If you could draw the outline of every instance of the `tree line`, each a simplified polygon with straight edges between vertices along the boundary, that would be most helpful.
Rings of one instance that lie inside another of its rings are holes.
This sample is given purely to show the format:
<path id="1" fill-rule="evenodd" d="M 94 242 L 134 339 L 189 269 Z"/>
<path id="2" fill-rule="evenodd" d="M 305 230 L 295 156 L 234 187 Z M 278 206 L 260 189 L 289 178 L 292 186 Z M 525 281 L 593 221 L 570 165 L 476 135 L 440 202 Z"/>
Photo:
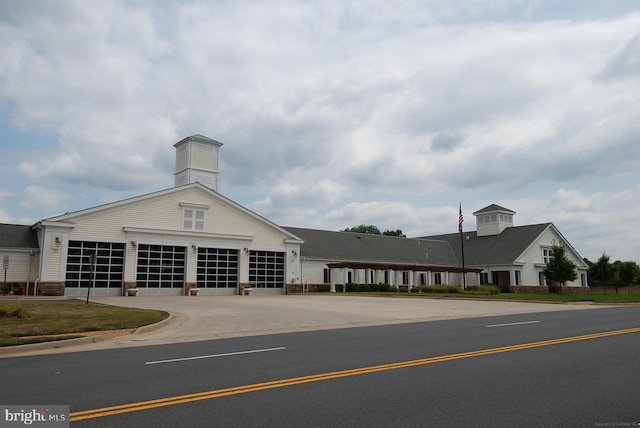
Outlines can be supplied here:
<path id="1" fill-rule="evenodd" d="M 636 285 L 640 282 L 640 267 L 633 261 L 624 261 L 616 260 L 614 263 L 610 262 L 610 257 L 604 251 L 599 259 L 594 263 L 585 258 L 585 262 L 589 265 L 589 282 L 590 286 L 599 286 L 603 287 L 606 293 L 607 288 L 614 288 L 617 294 L 619 289 L 623 287 L 629 287 Z"/>
<path id="2" fill-rule="evenodd" d="M 396 231 L 388 230 L 381 232 L 377 226 L 373 225 L 369 225 L 361 224 L 362 225 L 351 227 L 352 228 L 347 228 L 342 231 L 347 232 L 352 232 L 368 234 L 406 237 L 400 229 L 394 230 Z"/>

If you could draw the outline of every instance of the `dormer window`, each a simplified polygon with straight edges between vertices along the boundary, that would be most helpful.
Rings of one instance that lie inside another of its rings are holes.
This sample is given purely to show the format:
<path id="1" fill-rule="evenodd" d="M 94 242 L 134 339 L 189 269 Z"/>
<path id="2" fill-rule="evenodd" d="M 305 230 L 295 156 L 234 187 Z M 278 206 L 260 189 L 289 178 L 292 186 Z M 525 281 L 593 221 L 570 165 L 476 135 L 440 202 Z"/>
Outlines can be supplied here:
<path id="1" fill-rule="evenodd" d="M 179 203 L 183 208 L 183 217 L 182 215 L 183 230 L 204 231 L 205 229 L 205 213 L 209 206 L 207 205 L 195 204 L 183 203 Z"/>
<path id="2" fill-rule="evenodd" d="M 512 216 L 510 215 L 500 214 L 500 221 L 503 222 L 508 223 L 512 223 Z"/>

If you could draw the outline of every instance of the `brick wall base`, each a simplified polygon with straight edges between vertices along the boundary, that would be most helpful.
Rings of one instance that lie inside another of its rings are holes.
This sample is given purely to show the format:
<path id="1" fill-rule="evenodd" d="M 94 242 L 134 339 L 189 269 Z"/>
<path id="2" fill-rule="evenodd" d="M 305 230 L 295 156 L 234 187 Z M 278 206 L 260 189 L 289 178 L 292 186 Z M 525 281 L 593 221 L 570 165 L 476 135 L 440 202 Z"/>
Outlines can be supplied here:
<path id="1" fill-rule="evenodd" d="M 524 285 L 519 286 L 510 285 L 508 288 L 508 292 L 517 294 L 518 293 L 541 294 L 549 294 L 549 287 L 545 286 L 522 286 Z"/>
<path id="2" fill-rule="evenodd" d="M 539 294 L 547 294 L 551 292 L 558 292 L 561 294 L 590 294 L 591 290 L 590 287 L 553 287 L 551 288 L 547 286 L 516 286 L 510 285 L 507 292 L 516 294 L 520 293 Z"/>
<path id="3" fill-rule="evenodd" d="M 304 289 L 302 284 L 295 283 L 297 284 L 286 284 L 286 294 L 293 293 L 302 293 L 303 291 L 312 292 L 326 292 L 330 291 L 330 284 L 305 284 Z M 338 285 L 335 286 L 338 288 Z"/>
<path id="4" fill-rule="evenodd" d="M 45 296 L 64 296 L 65 282 L 48 281 L 38 282 L 37 289 L 37 294 Z"/>
<path id="5" fill-rule="evenodd" d="M 189 282 L 185 283 L 185 295 L 188 296 L 190 295 L 190 291 L 188 291 L 195 288 L 199 288 L 197 287 L 197 283 L 192 282 Z"/>
<path id="6" fill-rule="evenodd" d="M 126 296 L 127 296 L 127 290 L 129 289 L 133 289 L 137 288 L 137 283 L 133 281 L 128 281 L 130 282 L 124 282 L 123 287 L 123 295 Z"/>
<path id="7" fill-rule="evenodd" d="M 560 292 L 562 294 L 589 294 L 592 292 L 591 291 L 590 287 L 586 286 L 584 287 L 561 287 Z"/>

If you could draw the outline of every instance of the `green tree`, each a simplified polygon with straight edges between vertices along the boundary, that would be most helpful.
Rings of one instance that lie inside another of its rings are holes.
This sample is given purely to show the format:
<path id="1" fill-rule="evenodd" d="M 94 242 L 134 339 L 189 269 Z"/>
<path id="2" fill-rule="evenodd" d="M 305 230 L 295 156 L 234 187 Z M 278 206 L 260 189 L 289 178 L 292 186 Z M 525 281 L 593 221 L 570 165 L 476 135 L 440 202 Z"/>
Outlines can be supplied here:
<path id="1" fill-rule="evenodd" d="M 603 253 L 596 262 L 591 265 L 589 269 L 589 280 L 592 285 L 602 286 L 606 295 L 606 289 L 610 284 L 613 279 L 613 268 L 610 262 L 610 258 L 604 251 Z"/>
<path id="2" fill-rule="evenodd" d="M 398 229 L 394 231 L 390 230 L 387 230 L 382 233 L 383 235 L 392 236 L 402 237 L 406 237 L 406 235 L 399 229 Z"/>
<path id="3" fill-rule="evenodd" d="M 545 276 L 548 280 L 555 281 L 564 286 L 567 281 L 573 281 L 577 279 L 576 263 L 568 259 L 564 246 L 554 244 L 552 248 L 553 256 L 547 264 L 543 272 Z"/>
<path id="4" fill-rule="evenodd" d="M 613 272 L 611 284 L 614 289 L 618 295 L 618 289 L 627 286 L 631 287 L 636 281 L 637 276 L 638 272 L 638 267 L 635 262 L 631 261 L 623 262 L 617 260 L 617 261 L 612 264 L 612 270 Z"/>
<path id="5" fill-rule="evenodd" d="M 379 229 L 379 228 L 374 225 L 367 225 L 361 224 L 361 225 L 350 228 L 344 229 L 345 232 L 354 232 L 358 233 L 371 234 L 380 235 L 381 233 Z"/>

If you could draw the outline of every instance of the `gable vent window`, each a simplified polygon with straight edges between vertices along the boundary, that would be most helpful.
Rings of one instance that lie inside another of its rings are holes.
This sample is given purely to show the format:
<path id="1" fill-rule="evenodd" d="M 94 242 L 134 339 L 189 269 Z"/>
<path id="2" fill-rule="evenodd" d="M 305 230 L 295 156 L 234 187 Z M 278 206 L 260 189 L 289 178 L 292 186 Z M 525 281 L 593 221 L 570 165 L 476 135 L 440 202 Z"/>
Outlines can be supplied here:
<path id="1" fill-rule="evenodd" d="M 205 210 L 201 209 L 189 208 L 183 208 L 183 229 L 188 230 L 204 231 L 205 227 Z"/>

